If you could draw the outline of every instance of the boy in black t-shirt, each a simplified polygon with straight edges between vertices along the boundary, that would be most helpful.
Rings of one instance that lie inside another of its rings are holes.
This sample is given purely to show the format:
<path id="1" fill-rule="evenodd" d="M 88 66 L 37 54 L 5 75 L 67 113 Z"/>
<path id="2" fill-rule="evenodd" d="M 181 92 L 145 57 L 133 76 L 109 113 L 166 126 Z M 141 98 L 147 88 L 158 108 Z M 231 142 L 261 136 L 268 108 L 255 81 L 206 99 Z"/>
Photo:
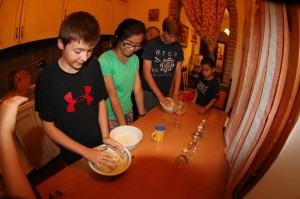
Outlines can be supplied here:
<path id="1" fill-rule="evenodd" d="M 201 65 L 201 72 L 196 90 L 196 93 L 194 97 L 193 102 L 198 104 L 202 106 L 202 107 L 199 113 L 201 114 L 205 114 L 214 104 L 219 97 L 220 84 L 219 84 L 218 80 L 214 77 L 215 65 L 215 61 L 211 58 L 209 56 L 202 58 Z"/>
<path id="2" fill-rule="evenodd" d="M 171 97 L 174 101 L 178 100 L 179 96 L 179 92 L 181 80 L 181 68 L 184 57 L 182 47 L 178 42 L 178 39 L 182 32 L 183 31 L 182 24 L 178 18 L 169 16 L 164 19 L 162 26 L 163 32 L 161 36 L 152 39 L 147 42 L 143 50 L 142 56 L 143 62 L 143 76 L 142 80 L 146 110 L 149 111 L 160 103 L 162 103 L 167 105 L 171 103 L 166 97 Z M 172 81 L 174 81 L 174 87 L 172 87 Z"/>
<path id="3" fill-rule="evenodd" d="M 63 158 L 69 165 L 83 157 L 88 160 L 96 164 L 101 163 L 106 164 L 106 161 L 112 162 L 116 161 L 112 154 L 105 152 L 106 147 L 97 147 L 103 143 L 118 151 L 122 155 L 124 150 L 121 144 L 110 138 L 109 134 L 107 110 L 105 100 L 108 97 L 99 63 L 96 59 L 91 57 L 93 50 L 100 38 L 100 28 L 96 19 L 88 13 L 84 12 L 75 12 L 67 16 L 61 24 L 58 40 L 58 46 L 61 50 L 62 54 L 58 61 L 51 64 L 42 70 L 37 79 L 35 97 L 35 109 L 39 112 L 39 116 L 42 121 L 43 129 L 50 138 L 59 144 Z"/>

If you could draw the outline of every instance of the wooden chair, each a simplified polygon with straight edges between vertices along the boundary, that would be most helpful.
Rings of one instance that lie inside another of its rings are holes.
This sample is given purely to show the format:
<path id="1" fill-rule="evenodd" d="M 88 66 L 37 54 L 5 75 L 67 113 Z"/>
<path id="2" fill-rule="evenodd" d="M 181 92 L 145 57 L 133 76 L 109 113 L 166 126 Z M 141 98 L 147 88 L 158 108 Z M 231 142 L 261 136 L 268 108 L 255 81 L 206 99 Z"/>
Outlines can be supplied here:
<path id="1" fill-rule="evenodd" d="M 213 106 L 213 107 L 224 111 L 226 107 L 230 91 L 230 86 L 221 86 L 219 94 L 219 98 L 215 103 Z"/>
<path id="2" fill-rule="evenodd" d="M 190 86 L 189 87 L 189 82 L 188 71 L 183 71 L 182 74 L 182 85 L 183 91 L 188 91 L 195 92 L 195 89 Z"/>
<path id="3" fill-rule="evenodd" d="M 183 92 L 181 92 L 181 97 L 182 95 L 183 100 L 189 101 L 193 100 L 193 98 L 195 94 L 195 89 L 189 86 L 189 82 L 188 71 L 183 71 L 182 74 L 182 87 L 181 85 Z"/>

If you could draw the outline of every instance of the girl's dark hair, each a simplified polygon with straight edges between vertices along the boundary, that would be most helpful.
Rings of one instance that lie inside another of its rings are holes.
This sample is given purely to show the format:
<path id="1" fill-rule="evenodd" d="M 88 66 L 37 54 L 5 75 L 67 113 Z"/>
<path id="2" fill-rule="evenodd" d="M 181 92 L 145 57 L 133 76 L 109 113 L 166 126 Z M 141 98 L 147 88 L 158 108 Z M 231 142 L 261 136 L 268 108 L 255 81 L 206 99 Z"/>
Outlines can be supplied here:
<path id="1" fill-rule="evenodd" d="M 137 35 L 141 34 L 145 35 L 146 28 L 145 27 L 144 23 L 138 20 L 130 18 L 123 20 L 119 25 L 115 31 L 116 39 L 116 41 L 113 47 L 117 45 L 118 41 L 122 41 L 132 36 L 133 35 Z"/>
<path id="2" fill-rule="evenodd" d="M 70 14 L 65 18 L 61 24 L 59 34 L 59 38 L 62 39 L 64 46 L 68 44 L 72 41 L 81 41 L 81 40 L 86 43 L 92 45 L 96 45 L 98 42 L 100 38 L 100 28 L 99 24 L 95 18 L 95 17 L 90 14 L 86 12 L 81 11 L 79 12 L 75 12 Z"/>
<path id="3" fill-rule="evenodd" d="M 201 61 L 201 65 L 206 64 L 208 64 L 211 68 L 215 68 L 216 66 L 214 59 L 209 56 L 207 56 L 203 57 L 203 59 Z"/>

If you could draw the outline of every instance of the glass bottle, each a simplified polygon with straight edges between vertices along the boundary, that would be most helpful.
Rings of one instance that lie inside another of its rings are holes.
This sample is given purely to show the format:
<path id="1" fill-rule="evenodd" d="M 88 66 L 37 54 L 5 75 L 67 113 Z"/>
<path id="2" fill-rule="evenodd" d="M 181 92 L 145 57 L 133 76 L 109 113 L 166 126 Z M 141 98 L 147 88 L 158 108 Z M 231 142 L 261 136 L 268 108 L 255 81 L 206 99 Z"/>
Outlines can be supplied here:
<path id="1" fill-rule="evenodd" d="M 204 130 L 204 126 L 200 124 L 197 128 L 197 132 L 202 132 Z"/>
<path id="2" fill-rule="evenodd" d="M 194 152 L 194 148 L 193 147 L 194 145 L 192 141 L 188 143 L 188 149 L 187 156 L 190 157 L 192 156 Z"/>
<path id="3" fill-rule="evenodd" d="M 188 150 L 189 149 L 185 148 L 182 150 L 182 154 L 176 157 L 175 161 L 178 166 L 180 167 L 188 165 L 189 161 L 188 157 L 187 156 Z"/>
<path id="4" fill-rule="evenodd" d="M 195 151 L 197 147 L 196 147 L 198 140 L 199 136 L 198 135 L 194 135 L 193 138 L 193 142 L 192 140 L 193 146 L 193 152 L 195 152 Z"/>

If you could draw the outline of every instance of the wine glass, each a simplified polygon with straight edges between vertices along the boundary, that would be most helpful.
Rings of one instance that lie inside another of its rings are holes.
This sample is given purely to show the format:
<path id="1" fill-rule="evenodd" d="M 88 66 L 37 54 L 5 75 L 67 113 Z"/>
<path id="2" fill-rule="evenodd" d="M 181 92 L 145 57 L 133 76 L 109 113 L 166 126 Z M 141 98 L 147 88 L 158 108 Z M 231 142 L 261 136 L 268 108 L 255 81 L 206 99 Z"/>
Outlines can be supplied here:
<path id="1" fill-rule="evenodd" d="M 187 155 L 188 151 L 187 147 L 186 149 L 185 147 L 182 151 L 182 154 L 176 157 L 175 161 L 178 166 L 178 167 L 182 167 L 188 165 L 189 161 L 189 159 Z"/>
<path id="2" fill-rule="evenodd" d="M 72 198 L 71 193 L 62 188 L 58 187 L 53 187 L 50 189 L 49 196 L 48 198 L 51 199 L 68 199 Z"/>
<path id="3" fill-rule="evenodd" d="M 174 102 L 173 111 L 176 115 L 177 113 L 177 119 L 175 125 L 175 126 L 179 126 L 179 116 L 184 114 L 186 111 L 186 102 L 181 100 L 176 101 Z"/>

